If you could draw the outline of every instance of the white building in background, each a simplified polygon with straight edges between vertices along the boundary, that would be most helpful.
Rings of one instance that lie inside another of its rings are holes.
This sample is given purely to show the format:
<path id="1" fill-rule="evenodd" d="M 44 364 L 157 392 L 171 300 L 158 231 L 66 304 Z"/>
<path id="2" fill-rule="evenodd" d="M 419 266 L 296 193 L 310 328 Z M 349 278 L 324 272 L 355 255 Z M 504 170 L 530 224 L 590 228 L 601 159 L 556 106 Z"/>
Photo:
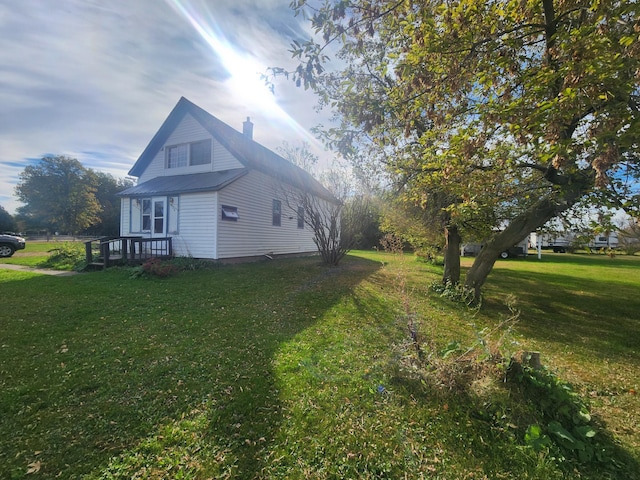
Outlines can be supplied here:
<path id="1" fill-rule="evenodd" d="M 532 248 L 550 249 L 557 253 L 565 253 L 570 247 L 587 248 L 596 250 L 609 248 L 616 249 L 619 245 L 618 237 L 616 232 L 611 232 L 608 234 L 601 234 L 592 236 L 578 232 L 566 232 L 555 234 L 547 234 L 549 233 L 539 234 L 535 232 L 531 234 L 531 244 Z"/>

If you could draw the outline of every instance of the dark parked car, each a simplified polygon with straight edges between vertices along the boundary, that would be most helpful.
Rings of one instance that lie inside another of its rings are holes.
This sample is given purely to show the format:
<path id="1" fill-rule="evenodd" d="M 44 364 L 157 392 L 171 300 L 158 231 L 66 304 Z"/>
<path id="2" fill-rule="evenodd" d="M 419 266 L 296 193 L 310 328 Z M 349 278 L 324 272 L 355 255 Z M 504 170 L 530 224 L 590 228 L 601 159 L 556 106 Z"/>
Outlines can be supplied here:
<path id="1" fill-rule="evenodd" d="M 0 257 L 11 257 L 16 250 L 20 250 L 25 248 L 26 242 L 24 238 L 13 234 L 0 234 Z"/>

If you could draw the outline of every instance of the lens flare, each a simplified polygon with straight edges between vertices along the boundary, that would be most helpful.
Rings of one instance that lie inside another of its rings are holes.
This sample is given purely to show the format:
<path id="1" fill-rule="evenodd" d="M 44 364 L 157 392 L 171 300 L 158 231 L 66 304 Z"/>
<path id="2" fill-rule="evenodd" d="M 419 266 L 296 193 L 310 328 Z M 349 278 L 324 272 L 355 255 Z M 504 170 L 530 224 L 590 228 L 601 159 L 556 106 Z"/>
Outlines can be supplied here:
<path id="1" fill-rule="evenodd" d="M 317 145 L 319 142 L 284 110 L 278 104 L 273 93 L 260 78 L 260 73 L 266 71 L 267 67 L 259 62 L 256 58 L 248 54 L 239 52 L 228 40 L 211 13 L 205 9 L 198 10 L 187 0 L 165 0 L 168 5 L 188 22 L 212 50 L 219 59 L 230 76 L 225 82 L 225 86 L 231 90 L 233 94 L 247 102 L 262 113 L 283 123 L 293 130 L 305 140 Z"/>

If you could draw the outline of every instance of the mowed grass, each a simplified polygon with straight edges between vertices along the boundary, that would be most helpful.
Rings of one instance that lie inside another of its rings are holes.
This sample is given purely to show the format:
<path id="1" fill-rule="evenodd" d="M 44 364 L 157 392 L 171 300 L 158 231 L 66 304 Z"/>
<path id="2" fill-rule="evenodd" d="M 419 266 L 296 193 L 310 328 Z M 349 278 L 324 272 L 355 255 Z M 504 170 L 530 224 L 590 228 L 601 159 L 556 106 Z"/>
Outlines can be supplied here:
<path id="1" fill-rule="evenodd" d="M 34 267 L 36 267 L 48 259 L 50 252 L 65 245 L 66 242 L 50 241 L 51 242 L 41 241 L 36 241 L 36 242 L 27 240 L 25 249 L 16 251 L 12 257 L 6 258 L 0 258 L 0 264 L 13 264 Z"/>
<path id="2" fill-rule="evenodd" d="M 0 478 L 540 478 L 634 478 L 640 456 L 638 381 L 640 313 L 640 258 L 548 255 L 543 260 L 499 261 L 488 281 L 483 309 L 476 314 L 430 292 L 427 285 L 439 279 L 439 269 L 402 256 L 375 252 L 355 252 L 337 269 L 327 269 L 311 258 L 231 266 L 183 273 L 167 279 L 132 279 L 126 268 L 62 278 L 0 269 Z M 522 313 L 515 332 L 524 349 L 540 349 L 544 363 L 571 382 L 590 401 L 604 437 L 610 438 L 620 467 L 605 473 L 589 466 L 566 465 L 524 445 L 525 417 L 536 408 L 500 384 L 466 391 L 437 389 L 400 372 L 408 347 L 407 308 L 414 312 L 420 336 L 439 348 L 454 340 L 470 346 L 479 327 L 493 327 L 509 315 L 503 303 L 506 291 L 515 293 Z M 507 426 L 496 415 L 510 417 L 515 424 Z"/>
<path id="3" fill-rule="evenodd" d="M 613 434 L 627 444 L 640 458 L 640 399 L 637 394 L 640 384 L 640 256 L 617 256 L 613 258 L 600 254 L 557 254 L 544 252 L 540 261 L 533 254 L 525 261 L 502 261 L 497 263 L 486 289 L 487 303 L 497 305 L 506 292 L 512 291 L 517 295 L 522 312 L 517 330 L 531 350 L 540 350 L 548 363 L 565 379 L 578 386 L 581 393 L 591 400 L 593 411 L 602 417 Z"/>

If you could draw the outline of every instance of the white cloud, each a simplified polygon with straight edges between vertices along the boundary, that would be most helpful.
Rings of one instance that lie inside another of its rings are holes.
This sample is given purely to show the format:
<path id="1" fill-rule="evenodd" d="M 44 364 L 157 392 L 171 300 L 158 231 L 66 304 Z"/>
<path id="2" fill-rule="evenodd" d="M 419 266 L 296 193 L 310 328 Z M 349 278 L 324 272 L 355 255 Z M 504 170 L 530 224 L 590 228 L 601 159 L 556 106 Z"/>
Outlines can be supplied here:
<path id="1" fill-rule="evenodd" d="M 273 106 L 251 97 L 258 84 L 251 81 L 251 68 L 244 70 L 243 77 L 231 77 L 230 67 L 185 18 L 177 14 L 171 3 L 190 7 L 200 21 L 232 44 L 238 57 L 254 64 L 256 69 L 292 63 L 287 49 L 291 38 L 303 34 L 304 29 L 288 8 L 289 0 L 208 0 L 168 0 L 164 2 L 156 0 L 59 0 L 22 0 L 18 2 L 0 0 L 0 101 L 4 108 L 0 120 L 0 204 L 12 213 L 18 205 L 12 193 L 19 174 L 30 162 L 46 154 L 66 154 L 79 159 L 86 166 L 124 177 L 180 97 L 184 96 L 235 128 L 241 129 L 242 121 L 250 115 L 255 124 L 255 139 L 273 150 L 286 139 L 291 145 L 303 140 L 305 131 L 321 121 L 313 109 L 315 101 L 312 95 L 284 81 L 276 83 L 276 100 L 303 129 L 296 129 L 294 123 L 273 115 Z M 320 144 L 315 143 L 316 152 L 321 153 Z M 237 87 L 245 81 L 244 90 Z"/>

